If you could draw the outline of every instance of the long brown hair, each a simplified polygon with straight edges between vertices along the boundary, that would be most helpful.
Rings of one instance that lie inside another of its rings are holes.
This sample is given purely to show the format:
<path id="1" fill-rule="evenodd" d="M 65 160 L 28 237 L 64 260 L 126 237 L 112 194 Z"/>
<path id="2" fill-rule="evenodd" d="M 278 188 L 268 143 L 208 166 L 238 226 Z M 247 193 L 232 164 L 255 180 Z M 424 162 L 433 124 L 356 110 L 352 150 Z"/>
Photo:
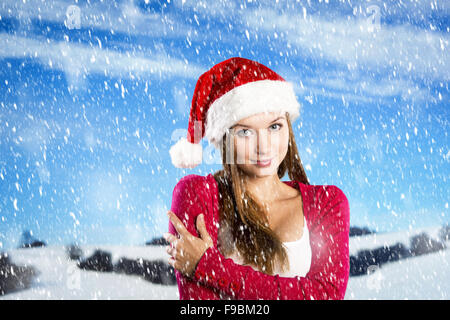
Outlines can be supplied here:
<path id="1" fill-rule="evenodd" d="M 219 186 L 220 220 L 221 227 L 228 228 L 231 232 L 231 240 L 235 248 L 243 258 L 245 264 L 254 265 L 261 271 L 268 274 L 274 274 L 275 266 L 278 260 L 282 269 L 288 264 L 288 258 L 283 244 L 274 232 L 270 229 L 264 207 L 246 190 L 243 181 L 243 174 L 234 161 L 227 163 L 226 158 L 227 151 L 226 147 L 227 133 L 222 140 L 222 157 L 223 169 L 213 174 Z M 286 117 L 289 130 L 289 144 L 287 154 L 279 166 L 277 173 L 280 180 L 288 170 L 289 179 L 298 181 L 305 184 L 309 184 L 309 182 L 299 156 L 289 117 L 287 112 Z M 234 160 L 236 160 L 236 152 L 234 151 Z"/>

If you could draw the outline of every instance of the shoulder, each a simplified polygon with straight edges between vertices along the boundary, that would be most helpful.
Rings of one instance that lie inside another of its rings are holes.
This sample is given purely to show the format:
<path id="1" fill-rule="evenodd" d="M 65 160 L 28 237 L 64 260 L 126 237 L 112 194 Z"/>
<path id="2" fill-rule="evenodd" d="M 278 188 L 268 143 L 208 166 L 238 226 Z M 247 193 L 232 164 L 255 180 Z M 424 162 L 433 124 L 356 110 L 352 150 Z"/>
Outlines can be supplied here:
<path id="1" fill-rule="evenodd" d="M 194 174 L 190 174 L 181 178 L 176 184 L 173 191 L 171 211 L 174 212 L 192 234 L 196 234 L 194 222 L 199 213 L 206 213 L 209 211 L 210 193 L 207 186 L 208 184 L 208 179 L 204 176 Z"/>
<path id="2" fill-rule="evenodd" d="M 322 203 L 333 200 L 342 201 L 347 201 L 347 198 L 344 192 L 338 187 L 334 185 L 310 185 L 299 183 L 306 194 L 307 198 L 310 202 L 317 203 Z"/>
<path id="3" fill-rule="evenodd" d="M 194 174 L 190 174 L 185 176 L 184 176 L 180 179 L 178 183 L 192 183 L 199 182 L 206 179 L 207 178 L 201 175 Z"/>
<path id="4" fill-rule="evenodd" d="M 189 175 L 182 177 L 176 184 L 173 191 L 172 197 L 174 201 L 189 202 L 190 205 L 194 202 L 204 202 L 211 198 L 211 190 L 214 178 L 211 174 L 207 176 L 203 176 L 195 174 L 189 174 Z"/>
<path id="5" fill-rule="evenodd" d="M 311 199 L 317 204 L 323 204 L 329 202 L 335 202 L 348 201 L 346 196 L 342 189 L 334 185 L 304 185 Z"/>
<path id="6" fill-rule="evenodd" d="M 321 186 L 321 191 L 324 192 L 326 199 L 329 200 L 341 202 L 342 201 L 348 201 L 346 196 L 342 189 L 334 185 L 323 185 L 325 186 Z"/>
<path id="7" fill-rule="evenodd" d="M 176 192 L 197 191 L 204 188 L 209 188 L 208 177 L 203 176 L 195 174 L 190 174 L 183 177 L 179 180 L 175 186 L 174 190 L 174 194 Z"/>
<path id="8" fill-rule="evenodd" d="M 308 201 L 311 209 L 312 217 L 315 220 L 324 222 L 327 218 L 336 219 L 343 221 L 349 222 L 349 214 L 350 216 L 348 198 L 342 189 L 334 185 L 303 185 L 306 191 Z"/>

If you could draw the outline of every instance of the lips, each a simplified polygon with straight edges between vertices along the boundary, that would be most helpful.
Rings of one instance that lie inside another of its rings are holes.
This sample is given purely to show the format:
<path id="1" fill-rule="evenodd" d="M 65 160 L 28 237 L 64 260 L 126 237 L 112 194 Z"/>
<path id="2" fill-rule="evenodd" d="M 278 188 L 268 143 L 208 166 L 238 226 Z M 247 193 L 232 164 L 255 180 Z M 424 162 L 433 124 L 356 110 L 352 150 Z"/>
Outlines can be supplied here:
<path id="1" fill-rule="evenodd" d="M 265 160 L 258 160 L 255 162 L 254 163 L 261 167 L 265 167 L 270 165 L 271 164 L 271 160 L 273 159 L 269 159 Z"/>

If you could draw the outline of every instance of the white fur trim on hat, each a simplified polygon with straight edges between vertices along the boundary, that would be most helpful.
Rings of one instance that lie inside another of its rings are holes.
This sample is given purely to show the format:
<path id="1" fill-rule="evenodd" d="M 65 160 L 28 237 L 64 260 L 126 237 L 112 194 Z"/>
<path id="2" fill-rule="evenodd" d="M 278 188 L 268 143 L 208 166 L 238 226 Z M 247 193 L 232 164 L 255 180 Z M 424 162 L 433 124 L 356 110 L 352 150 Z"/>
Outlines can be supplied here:
<path id="1" fill-rule="evenodd" d="M 201 142 L 196 144 L 191 143 L 183 136 L 177 143 L 172 146 L 169 151 L 173 165 L 179 168 L 193 168 L 202 163 L 202 149 Z"/>
<path id="2" fill-rule="evenodd" d="M 299 115 L 300 111 L 300 105 L 296 98 L 292 83 L 278 80 L 259 80 L 241 85 L 234 88 L 213 102 L 209 108 L 207 115 L 205 130 L 205 136 L 209 142 L 213 144 L 215 148 L 221 150 L 220 146 L 220 142 L 227 129 L 242 119 L 263 112 L 271 112 L 284 111 L 289 113 L 290 119 L 292 123 Z"/>

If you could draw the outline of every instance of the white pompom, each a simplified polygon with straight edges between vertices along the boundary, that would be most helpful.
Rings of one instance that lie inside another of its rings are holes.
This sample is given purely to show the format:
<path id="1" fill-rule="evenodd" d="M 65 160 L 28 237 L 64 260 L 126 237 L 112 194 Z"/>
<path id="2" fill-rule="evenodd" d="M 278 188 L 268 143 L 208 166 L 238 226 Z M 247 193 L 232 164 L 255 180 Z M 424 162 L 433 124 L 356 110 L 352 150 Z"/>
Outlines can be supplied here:
<path id="1" fill-rule="evenodd" d="M 171 147 L 169 151 L 173 165 L 179 168 L 195 168 L 198 164 L 202 163 L 202 148 L 201 143 L 195 144 L 191 143 L 184 137 Z"/>

